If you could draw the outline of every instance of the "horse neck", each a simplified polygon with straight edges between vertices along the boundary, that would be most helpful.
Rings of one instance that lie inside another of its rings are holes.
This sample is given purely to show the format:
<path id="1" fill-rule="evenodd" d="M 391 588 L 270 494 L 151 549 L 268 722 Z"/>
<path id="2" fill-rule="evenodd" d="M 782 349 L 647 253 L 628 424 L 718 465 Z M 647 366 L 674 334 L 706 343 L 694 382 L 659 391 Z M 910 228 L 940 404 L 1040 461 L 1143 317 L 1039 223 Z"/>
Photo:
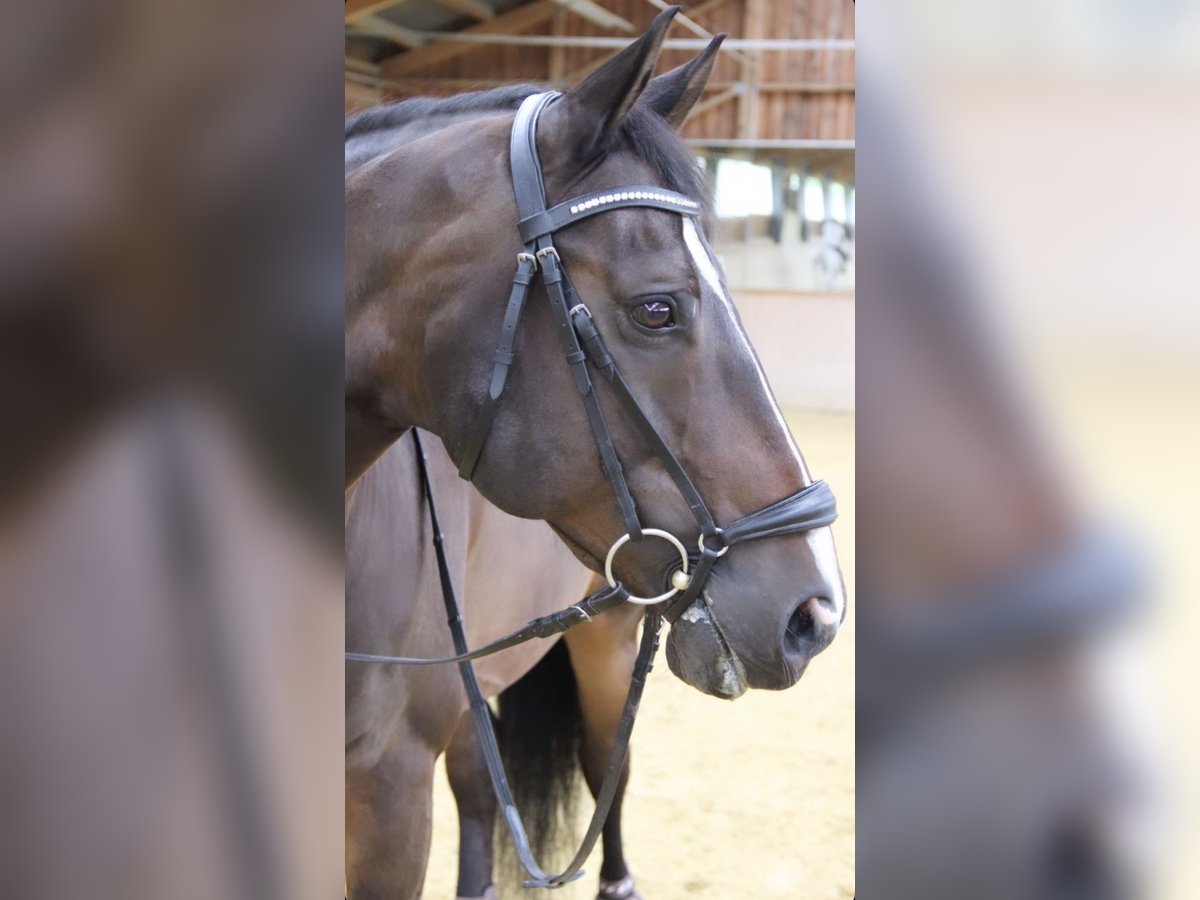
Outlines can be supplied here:
<path id="1" fill-rule="evenodd" d="M 478 122 L 483 119 L 512 117 L 513 109 L 497 109 L 447 113 L 409 121 L 354 135 L 345 141 L 345 171 L 346 177 L 368 163 L 407 144 L 432 134 L 466 122 Z"/>
<path id="2" fill-rule="evenodd" d="M 501 153 L 493 152 L 507 140 L 507 123 L 472 122 L 400 147 L 356 171 L 347 179 L 346 230 L 346 476 L 348 484 L 410 427 L 417 426 L 440 435 L 438 391 L 429 384 L 430 317 L 442 323 L 459 320 L 452 305 L 469 304 L 486 283 L 488 296 L 496 294 L 493 266 L 487 259 L 505 249 L 492 239 L 497 223 L 513 218 L 512 209 L 498 209 L 511 200 Z M 463 348 L 472 346 L 461 334 Z M 463 247 L 478 248 L 463 254 Z"/>
<path id="3" fill-rule="evenodd" d="M 419 350 L 423 345 L 424 325 L 428 312 L 420 294 L 406 289 L 403 268 L 395 284 L 363 285 L 357 296 L 347 292 L 345 344 L 345 433 L 346 479 L 348 486 L 385 452 L 388 447 L 411 428 L 428 422 L 424 373 Z M 394 249 L 379 241 L 367 239 L 355 247 L 353 264 L 348 253 L 347 286 L 352 283 L 351 265 L 381 272 L 394 271 Z M 401 223 L 394 227 L 380 225 L 396 241 L 396 246 L 406 246 L 406 229 Z"/>

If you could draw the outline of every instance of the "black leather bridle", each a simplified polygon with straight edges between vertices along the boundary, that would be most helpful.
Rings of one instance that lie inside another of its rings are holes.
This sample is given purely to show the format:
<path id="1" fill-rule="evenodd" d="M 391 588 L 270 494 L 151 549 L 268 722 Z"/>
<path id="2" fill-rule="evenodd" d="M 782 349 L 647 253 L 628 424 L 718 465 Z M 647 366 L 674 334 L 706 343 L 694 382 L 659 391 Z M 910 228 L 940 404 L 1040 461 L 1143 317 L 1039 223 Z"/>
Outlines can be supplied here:
<path id="1" fill-rule="evenodd" d="M 554 233 L 595 215 L 615 209 L 637 207 L 657 209 L 688 217 L 698 217 L 702 204 L 679 193 L 653 186 L 632 186 L 601 190 L 548 207 L 535 134 L 540 114 L 560 95 L 549 92 L 527 97 L 516 114 L 510 141 L 511 171 L 519 218 L 518 229 L 526 248 L 518 256 L 518 270 L 514 278 L 487 393 L 477 417 L 460 466 L 460 476 L 470 480 L 478 462 L 512 364 L 515 332 L 529 290 L 539 267 L 566 357 L 586 410 L 605 475 L 614 492 L 626 532 L 610 549 L 605 564 L 610 587 L 618 586 L 611 569 L 618 548 L 649 535 L 669 541 L 680 552 L 680 566 L 671 579 L 670 589 L 655 598 L 627 598 L 646 605 L 663 603 L 662 612 L 672 622 L 699 597 L 718 558 L 734 545 L 749 540 L 806 531 L 829 524 L 836 518 L 836 501 L 826 482 L 817 481 L 792 496 L 742 518 L 723 529 L 719 528 L 697 488 L 637 401 L 609 353 L 588 308 L 578 298 L 552 240 Z M 682 542 L 667 532 L 643 527 L 598 400 L 588 364 L 610 384 L 623 413 L 627 415 L 669 475 L 691 511 L 699 530 L 696 550 L 689 554 Z"/>
<path id="2" fill-rule="evenodd" d="M 560 95 L 548 91 L 525 98 L 516 115 L 510 141 L 511 172 L 524 250 L 519 255 L 487 391 L 463 455 L 459 474 L 469 481 L 477 467 L 515 356 L 515 335 L 530 288 L 540 271 L 567 360 L 587 413 L 605 476 L 612 487 L 627 532 L 612 544 L 604 564 L 609 586 L 560 612 L 534 620 L 521 629 L 471 652 L 467 646 L 419 436 L 414 429 L 419 470 L 431 521 L 444 601 L 457 655 L 433 659 L 346 653 L 351 661 L 404 665 L 459 664 L 492 782 L 522 863 L 531 876 L 526 887 L 558 887 L 582 875 L 581 867 L 599 836 L 620 779 L 641 693 L 657 648 L 662 619 L 673 622 L 701 596 L 716 561 L 740 542 L 813 530 L 832 523 L 837 515 L 835 498 L 825 481 L 817 481 L 788 497 L 720 528 L 689 476 L 634 397 L 608 351 L 588 308 L 579 301 L 552 240 L 554 233 L 599 213 L 622 208 L 652 208 L 694 218 L 702 211 L 699 201 L 657 186 L 629 186 L 593 192 L 548 208 L 536 140 L 537 124 L 542 111 Z M 556 876 L 547 875 L 533 859 L 504 774 L 488 708 L 470 662 L 536 637 L 552 637 L 628 600 L 648 607 L 633 677 L 594 814 L 583 844 L 568 869 Z M 659 460 L 690 509 L 700 532 L 691 553 L 677 537 L 663 530 L 643 527 L 595 391 L 588 365 L 608 381 L 620 405 Z M 622 545 L 649 536 L 665 539 L 680 553 L 680 565 L 670 578 L 670 589 L 657 597 L 634 597 L 613 575 L 613 560 Z"/>

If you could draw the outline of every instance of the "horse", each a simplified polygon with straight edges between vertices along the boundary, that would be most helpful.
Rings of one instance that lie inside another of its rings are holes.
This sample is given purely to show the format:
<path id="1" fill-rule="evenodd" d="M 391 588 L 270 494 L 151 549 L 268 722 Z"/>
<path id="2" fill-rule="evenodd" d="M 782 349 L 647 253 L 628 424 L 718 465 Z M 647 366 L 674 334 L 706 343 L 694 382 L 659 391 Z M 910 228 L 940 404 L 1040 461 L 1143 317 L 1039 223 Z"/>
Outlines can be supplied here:
<path id="1" fill-rule="evenodd" d="M 509 116 L 488 116 L 447 127 L 389 152 L 352 173 L 346 183 L 346 481 L 349 485 L 400 436 L 416 425 L 438 436 L 460 469 L 488 386 L 494 337 L 505 311 L 495 301 L 496 286 L 505 282 L 522 247 L 517 231 L 499 227 L 516 220 L 506 148 L 513 123 Z M 674 454 L 679 469 L 704 489 L 703 502 L 714 519 L 727 521 L 748 509 L 761 510 L 815 485 L 735 313 L 700 225 L 664 211 L 616 207 L 567 229 L 557 241 L 556 258 L 570 262 L 579 296 L 586 297 L 595 328 L 614 342 L 605 349 L 627 385 L 640 389 L 649 427 Z M 520 324 L 508 384 L 471 480 L 487 499 L 514 516 L 547 520 L 589 569 L 600 572 L 616 537 L 629 533 L 620 505 L 607 498 L 611 480 L 620 476 L 644 516 L 666 532 L 696 533 L 674 478 L 629 415 L 606 416 L 612 445 L 620 448 L 620 471 L 600 470 L 587 432 L 591 426 L 578 400 L 585 386 L 565 376 L 553 353 L 561 331 L 547 305 L 534 303 Z M 749 688 L 783 689 L 797 682 L 808 662 L 833 639 L 844 612 L 845 599 L 831 533 L 823 525 L 747 542 L 711 566 L 703 606 L 693 605 L 673 624 L 666 650 L 673 672 L 702 691 L 735 697 Z M 549 197 L 632 180 L 668 182 L 665 191 L 704 197 L 704 177 L 669 122 L 702 86 L 687 66 L 647 84 L 673 10 L 658 17 L 648 33 L 545 109 L 537 139 L 546 159 L 542 174 Z M 654 594 L 678 567 L 676 550 L 666 541 L 634 540 L 612 563 L 615 579 L 642 595 Z M 511 91 L 496 102 L 512 103 Z"/>
<path id="2" fill-rule="evenodd" d="M 673 7 L 640 38 L 577 86 L 557 98 L 518 88 L 394 109 L 384 120 L 406 127 L 427 118 L 433 129 L 358 167 L 346 181 L 346 477 L 349 510 L 365 517 L 382 508 L 364 474 L 413 426 L 439 436 L 449 458 L 490 503 L 522 519 L 544 520 L 579 560 L 620 589 L 646 597 L 667 584 L 680 594 L 667 644 L 668 665 L 677 676 L 705 693 L 733 699 L 749 688 L 783 689 L 796 684 L 810 660 L 833 640 L 847 601 L 829 528 L 831 498 L 822 496 L 784 422 L 734 309 L 703 231 L 703 177 L 676 132 L 706 82 L 719 39 L 693 62 L 651 80 Z M 405 674 L 403 710 L 430 704 L 410 740 L 398 741 L 377 719 L 379 698 L 394 695 L 382 670 L 352 669 L 347 678 L 347 794 L 348 888 L 352 897 L 415 895 L 428 842 L 428 814 L 395 809 L 395 784 L 405 784 L 422 808 L 437 747 L 451 741 L 464 707 L 446 672 Z M 445 645 L 445 636 L 410 608 L 382 615 L 383 598 L 414 597 L 433 586 L 428 562 L 411 565 L 404 585 L 380 583 L 369 562 L 421 526 L 413 484 L 389 492 L 396 519 L 379 516 L 361 553 L 348 554 L 347 594 L 368 599 L 347 606 L 347 639 L 359 649 L 429 652 Z M 506 148 L 527 109 L 528 139 L 546 197 L 590 191 L 551 245 L 547 231 L 533 240 L 539 254 L 522 252 Z M 511 278 L 514 260 L 527 287 L 537 266 L 545 273 L 521 328 L 503 355 L 490 345 L 506 311 L 495 303 L 496 286 Z M 486 404 L 492 366 L 502 367 L 510 386 L 478 442 L 475 423 Z M 561 266 L 570 266 L 575 289 L 588 300 L 563 315 Z M 597 386 L 581 370 L 580 339 L 599 357 L 605 380 Z M 483 669 L 485 685 L 520 675 L 518 663 L 506 658 Z M 381 835 L 407 815 L 414 829 L 401 854 Z M 555 337 L 576 347 L 568 356 L 573 380 L 553 358 Z M 673 534 L 695 534 L 689 516 L 701 526 L 697 550 L 689 554 Z M 490 569 L 492 579 L 521 578 L 503 561 Z M 611 186 L 632 182 L 663 187 L 627 192 Z M 369 122 L 347 125 L 347 136 L 370 127 Z M 714 526 L 755 508 L 722 531 Z"/>

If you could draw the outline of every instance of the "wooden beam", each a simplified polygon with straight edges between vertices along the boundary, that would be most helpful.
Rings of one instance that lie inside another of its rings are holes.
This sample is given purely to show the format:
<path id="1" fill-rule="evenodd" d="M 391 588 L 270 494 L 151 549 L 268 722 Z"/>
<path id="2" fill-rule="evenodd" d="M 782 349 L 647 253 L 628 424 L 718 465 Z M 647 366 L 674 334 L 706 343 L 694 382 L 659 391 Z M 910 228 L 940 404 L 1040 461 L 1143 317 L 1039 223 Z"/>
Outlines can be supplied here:
<path id="1" fill-rule="evenodd" d="M 829 84 L 817 82 L 768 82 L 757 85 L 760 93 L 794 93 L 817 94 L 856 93 L 856 86 L 852 83 L 835 83 Z"/>
<path id="2" fill-rule="evenodd" d="M 548 65 L 548 78 L 551 84 L 557 87 L 562 87 L 565 73 L 565 48 L 561 46 L 550 47 Z M 554 15 L 551 25 L 551 34 L 557 37 L 565 36 L 566 30 L 566 9 L 559 9 Z"/>
<path id="3" fill-rule="evenodd" d="M 852 140 L 788 139 L 758 139 L 750 140 L 719 138 L 685 138 L 683 142 L 689 146 L 736 149 L 751 149 L 776 151 L 793 150 L 800 151 L 823 150 L 842 150 L 853 151 L 856 143 Z"/>
<path id="4" fill-rule="evenodd" d="M 569 87 L 581 81 L 604 64 L 617 55 L 620 51 L 612 51 L 605 53 L 588 63 L 579 67 L 572 71 L 565 74 L 562 79 L 562 85 Z"/>
<path id="5" fill-rule="evenodd" d="M 417 70 L 453 59 L 469 51 L 472 44 L 446 41 L 434 41 L 420 47 L 394 56 L 381 64 L 381 71 L 386 76 L 396 77 L 410 74 Z M 518 7 L 491 20 L 463 29 L 463 34 L 511 34 L 523 31 L 549 19 L 559 7 L 553 0 L 537 0 L 531 3 Z"/>
<path id="6" fill-rule="evenodd" d="M 635 27 L 632 23 L 602 6 L 592 0 L 554 0 L 558 4 L 585 19 L 603 28 L 624 31 L 628 33 L 635 31 Z"/>
<path id="7" fill-rule="evenodd" d="M 730 2 L 730 0 L 703 0 L 705 1 L 689 8 L 685 11 L 687 16 L 694 21 L 697 16 L 701 16 L 706 14 L 717 7 Z"/>
<path id="8" fill-rule="evenodd" d="M 741 66 L 742 81 L 746 82 L 746 91 L 740 96 L 738 112 L 738 135 L 743 140 L 752 140 L 757 137 L 758 127 L 758 84 L 761 78 L 760 65 L 760 54 L 751 52 Z M 743 36 L 749 39 L 758 39 L 763 37 L 765 18 L 764 0 L 745 0 L 743 23 Z"/>
<path id="9" fill-rule="evenodd" d="M 559 37 L 543 33 L 497 33 L 462 31 L 423 31 L 417 33 L 432 42 L 460 43 L 486 45 L 531 46 L 545 47 L 558 46 L 582 48 L 625 50 L 636 39 L 617 35 L 570 35 Z M 756 53 L 791 53 L 820 51 L 851 52 L 855 51 L 855 42 L 851 40 L 831 39 L 813 39 L 767 38 L 755 39 L 733 38 L 725 41 L 721 50 L 738 51 L 743 50 Z M 701 38 L 666 38 L 660 46 L 664 50 L 704 51 L 711 42 Z"/>
<path id="10" fill-rule="evenodd" d="M 364 15 L 355 20 L 352 26 L 374 35 L 384 37 L 402 46 L 409 48 L 416 48 L 425 44 L 427 39 L 423 37 L 420 32 L 401 26 L 375 15 Z"/>
<path id="11" fill-rule="evenodd" d="M 344 18 L 347 23 L 355 22 L 366 16 L 370 16 L 406 0 L 346 0 Z"/>
<path id="12" fill-rule="evenodd" d="M 379 69 L 378 65 L 367 60 L 361 59 L 355 57 L 347 56 L 345 59 L 345 70 L 362 75 L 379 76 Z"/>
<path id="13" fill-rule="evenodd" d="M 449 78 L 427 77 L 395 78 L 389 79 L 381 77 L 378 65 L 347 57 L 346 67 L 347 71 L 375 77 L 380 83 L 391 89 L 417 94 L 437 90 L 477 90 L 513 84 L 512 79 L 480 78 Z M 811 93 L 816 94 L 855 93 L 855 84 L 824 85 L 819 83 L 798 82 L 760 83 L 760 93 Z M 701 103 L 710 104 L 704 108 L 719 105 L 713 101 L 720 92 L 730 92 L 735 95 L 745 87 L 741 81 L 709 82 Z M 564 75 L 555 81 L 568 86 L 591 71 L 609 57 L 605 56 L 601 60 L 591 63 L 586 67 Z"/>
<path id="14" fill-rule="evenodd" d="M 452 91 L 456 92 L 474 90 L 479 90 L 513 84 L 512 80 L 459 78 L 433 78 L 414 77 L 396 79 L 378 78 L 378 83 L 387 89 L 408 94 L 420 94 Z"/>
<path id="15" fill-rule="evenodd" d="M 688 14 L 681 12 L 676 15 L 674 21 L 688 30 L 706 40 L 712 40 L 715 35 L 698 23 Z M 724 47 L 724 51 L 740 62 L 747 62 L 747 57 L 742 52 Z M 660 10 L 666 11 L 671 6 L 664 0 L 647 0 L 651 5 Z"/>
<path id="16" fill-rule="evenodd" d="M 480 21 L 486 21 L 494 19 L 496 15 L 495 11 L 481 0 L 437 0 L 438 3 L 450 9 Z"/>
<path id="17" fill-rule="evenodd" d="M 700 100 L 692 109 L 690 115 L 698 115 L 738 97 L 742 93 L 742 89 L 741 85 L 735 85 L 724 90 L 712 96 Z"/>

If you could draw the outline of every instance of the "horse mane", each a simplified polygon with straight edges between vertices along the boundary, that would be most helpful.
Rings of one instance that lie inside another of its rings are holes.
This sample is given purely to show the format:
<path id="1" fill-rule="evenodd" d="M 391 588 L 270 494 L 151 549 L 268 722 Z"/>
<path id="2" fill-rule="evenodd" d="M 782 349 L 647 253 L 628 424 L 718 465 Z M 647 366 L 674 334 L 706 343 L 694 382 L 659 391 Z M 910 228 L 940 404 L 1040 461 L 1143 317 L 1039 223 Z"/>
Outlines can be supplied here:
<path id="1" fill-rule="evenodd" d="M 709 184 L 695 157 L 663 117 L 638 102 L 622 119 L 619 138 L 635 156 L 650 166 L 664 187 L 702 201 L 705 222 L 711 221 L 711 200 Z M 478 113 L 482 114 L 515 110 L 526 97 L 546 89 L 531 84 L 518 84 L 438 98 L 418 97 L 366 109 L 345 120 L 345 141 L 382 131 L 441 117 Z"/>
<path id="2" fill-rule="evenodd" d="M 518 84 L 442 97 L 418 97 L 369 108 L 345 119 L 345 140 L 381 130 L 395 128 L 438 116 L 459 115 L 476 112 L 480 113 L 515 110 L 525 98 L 544 89 L 528 84 Z"/>

